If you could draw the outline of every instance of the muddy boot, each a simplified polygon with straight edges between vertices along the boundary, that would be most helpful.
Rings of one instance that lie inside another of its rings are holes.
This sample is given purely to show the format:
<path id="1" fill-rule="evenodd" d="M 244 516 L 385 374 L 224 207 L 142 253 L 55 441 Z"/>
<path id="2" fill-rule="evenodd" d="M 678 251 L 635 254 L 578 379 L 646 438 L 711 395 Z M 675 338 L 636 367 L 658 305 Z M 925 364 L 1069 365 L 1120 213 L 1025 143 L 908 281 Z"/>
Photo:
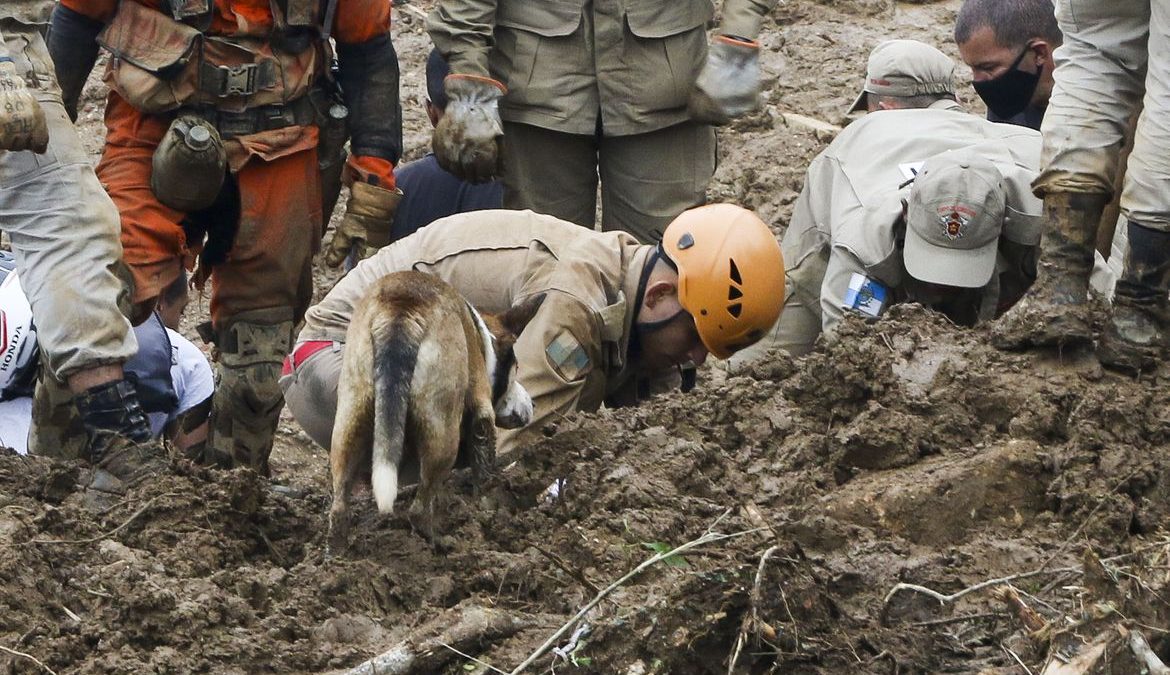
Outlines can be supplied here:
<path id="1" fill-rule="evenodd" d="M 293 324 L 291 309 L 271 309 L 246 312 L 235 316 L 227 328 L 216 332 L 216 340 L 220 355 L 217 367 L 217 387 L 214 395 L 205 463 L 223 467 L 246 466 L 265 476 L 271 475 L 268 462 L 280 413 L 284 400 L 278 382 L 283 360 L 291 349 Z"/>
<path id="2" fill-rule="evenodd" d="M 1162 349 L 1166 346 L 1167 328 L 1170 324 L 1170 302 L 1167 295 L 1170 290 L 1170 233 L 1151 229 L 1130 221 L 1128 225 L 1129 244 L 1123 273 L 1116 286 L 1111 317 L 1097 350 L 1099 360 L 1105 366 L 1127 371 L 1138 371 L 1152 367 Z"/>
<path id="3" fill-rule="evenodd" d="M 1051 193 L 1044 197 L 1045 224 L 1038 265 L 1038 278 L 1024 298 L 1000 318 L 992 327 L 992 344 L 1001 349 L 1019 349 L 1031 346 L 1047 347 L 1086 344 L 1092 340 L 1088 301 L 1089 280 L 1093 265 L 1097 228 L 1109 195 L 1076 193 Z"/>
<path id="4" fill-rule="evenodd" d="M 106 493 L 120 494 L 145 478 L 165 470 L 168 463 L 165 450 L 159 442 L 153 440 L 148 421 L 139 403 L 133 385 L 124 379 L 93 387 L 76 396 L 74 401 L 87 435 L 86 454 L 95 471 L 88 489 Z"/>
<path id="5" fill-rule="evenodd" d="M 32 424 L 29 432 L 28 447 L 31 454 L 65 460 L 89 460 L 89 440 L 71 392 L 66 385 L 46 372 L 42 372 L 42 377 L 38 380 L 33 397 L 32 414 Z"/>

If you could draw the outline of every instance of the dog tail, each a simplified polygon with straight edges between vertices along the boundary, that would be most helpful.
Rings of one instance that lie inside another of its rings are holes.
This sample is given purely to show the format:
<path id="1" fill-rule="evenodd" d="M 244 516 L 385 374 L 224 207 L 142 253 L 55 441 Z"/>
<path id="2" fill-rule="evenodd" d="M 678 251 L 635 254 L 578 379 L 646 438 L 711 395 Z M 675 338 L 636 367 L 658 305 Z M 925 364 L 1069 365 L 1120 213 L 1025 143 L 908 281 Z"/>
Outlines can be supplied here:
<path id="1" fill-rule="evenodd" d="M 398 471 L 402 458 L 411 384 L 418 356 L 418 341 L 401 321 L 387 326 L 386 335 L 374 335 L 374 429 L 372 455 L 372 488 L 379 511 L 385 513 L 391 512 L 398 492 Z"/>

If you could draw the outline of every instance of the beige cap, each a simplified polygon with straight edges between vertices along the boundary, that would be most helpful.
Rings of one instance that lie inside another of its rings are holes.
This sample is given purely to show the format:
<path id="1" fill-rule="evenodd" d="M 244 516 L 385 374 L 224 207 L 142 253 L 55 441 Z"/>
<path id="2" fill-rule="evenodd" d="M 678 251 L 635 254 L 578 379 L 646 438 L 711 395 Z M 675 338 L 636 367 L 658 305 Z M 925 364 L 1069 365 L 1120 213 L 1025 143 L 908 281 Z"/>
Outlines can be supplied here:
<path id="1" fill-rule="evenodd" d="M 989 282 L 996 266 L 998 244 L 1004 220 L 1005 196 L 1001 174 L 993 163 L 967 150 L 955 150 L 935 156 L 925 162 L 913 185 L 907 211 L 907 228 L 903 257 L 906 270 L 913 277 L 925 282 L 957 287 L 980 288 Z"/>
<path id="2" fill-rule="evenodd" d="M 954 75 L 956 66 L 953 60 L 935 47 L 915 40 L 890 40 L 880 44 L 871 51 L 868 60 L 866 78 L 863 89 L 847 113 L 868 109 L 867 94 L 894 96 L 912 96 L 924 94 L 955 94 Z"/>

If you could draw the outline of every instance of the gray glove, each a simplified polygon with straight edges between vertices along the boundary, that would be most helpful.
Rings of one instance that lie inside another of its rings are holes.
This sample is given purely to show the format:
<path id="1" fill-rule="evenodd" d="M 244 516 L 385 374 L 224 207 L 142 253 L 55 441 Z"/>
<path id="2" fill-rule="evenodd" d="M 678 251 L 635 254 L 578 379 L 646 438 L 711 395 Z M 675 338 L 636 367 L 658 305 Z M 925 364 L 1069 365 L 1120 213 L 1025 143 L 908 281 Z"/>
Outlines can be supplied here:
<path id="1" fill-rule="evenodd" d="M 47 148 L 49 137 L 45 114 L 39 103 L 27 88 L 25 81 L 18 73 L 15 64 L 10 57 L 0 55 L 0 150 L 21 151 L 30 150 L 36 153 L 44 153 Z"/>
<path id="2" fill-rule="evenodd" d="M 706 62 L 695 82 L 688 101 L 688 111 L 695 122 L 722 125 L 757 108 L 760 83 L 759 52 L 758 43 L 724 35 L 716 38 L 710 46 Z"/>
<path id="3" fill-rule="evenodd" d="M 470 75 L 452 74 L 445 79 L 444 88 L 448 98 L 448 104 L 442 118 L 434 130 L 433 147 L 437 160 L 441 167 L 461 179 L 476 183 L 488 182 L 502 174 L 502 153 L 503 129 L 498 110 L 498 101 L 506 92 L 504 85 L 494 79 Z"/>

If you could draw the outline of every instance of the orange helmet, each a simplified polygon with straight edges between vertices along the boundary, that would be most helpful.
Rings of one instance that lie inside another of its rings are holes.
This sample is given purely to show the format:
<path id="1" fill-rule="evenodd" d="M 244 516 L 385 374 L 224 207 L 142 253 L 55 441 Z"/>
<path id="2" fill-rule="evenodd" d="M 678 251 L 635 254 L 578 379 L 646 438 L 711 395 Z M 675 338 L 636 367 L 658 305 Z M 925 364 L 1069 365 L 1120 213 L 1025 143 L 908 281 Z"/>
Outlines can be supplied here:
<path id="1" fill-rule="evenodd" d="M 687 210 L 674 219 L 663 233 L 662 250 L 677 269 L 679 277 L 678 294 L 680 305 L 693 316 L 700 338 L 709 352 L 721 360 L 761 339 L 772 327 L 780 315 L 785 293 L 785 271 L 779 244 L 767 225 L 751 211 L 732 204 L 713 204 Z"/>

